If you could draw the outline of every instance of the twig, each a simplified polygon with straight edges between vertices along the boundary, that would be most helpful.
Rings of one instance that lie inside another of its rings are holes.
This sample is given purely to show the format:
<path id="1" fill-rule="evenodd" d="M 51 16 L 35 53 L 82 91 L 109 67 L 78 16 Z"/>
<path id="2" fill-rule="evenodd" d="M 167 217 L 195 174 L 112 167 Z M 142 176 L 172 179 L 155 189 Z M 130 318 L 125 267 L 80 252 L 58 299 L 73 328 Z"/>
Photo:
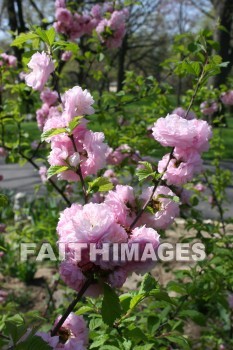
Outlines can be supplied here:
<path id="1" fill-rule="evenodd" d="M 76 297 L 68 307 L 67 309 L 56 325 L 51 332 L 51 336 L 55 336 L 56 335 L 71 312 L 72 312 L 76 305 L 80 300 L 91 284 L 93 284 L 94 280 L 93 278 L 89 278 L 91 279 L 87 279 L 83 286 L 78 293 Z"/>

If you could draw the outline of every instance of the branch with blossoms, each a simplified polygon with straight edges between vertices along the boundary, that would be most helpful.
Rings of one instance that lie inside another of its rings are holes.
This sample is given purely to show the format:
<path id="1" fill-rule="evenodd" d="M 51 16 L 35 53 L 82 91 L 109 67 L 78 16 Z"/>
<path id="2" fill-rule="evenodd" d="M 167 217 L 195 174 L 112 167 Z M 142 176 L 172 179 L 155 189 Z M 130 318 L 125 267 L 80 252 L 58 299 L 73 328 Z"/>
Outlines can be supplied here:
<path id="1" fill-rule="evenodd" d="M 142 193 L 138 194 L 137 189 L 127 185 L 120 185 L 112 169 L 108 169 L 103 177 L 98 174 L 108 165 L 118 164 L 124 160 L 126 154 L 135 155 L 124 145 L 113 152 L 104 141 L 104 133 L 94 132 L 88 127 L 88 120 L 94 113 L 94 100 L 90 92 L 77 85 L 61 94 L 56 83 L 57 74 L 54 61 L 55 35 L 53 31 L 40 32 L 40 37 L 49 49 L 45 52 L 37 52 L 32 56 L 28 65 L 30 71 L 25 77 L 26 85 L 39 92 L 43 104 L 41 109 L 37 111 L 37 121 L 42 133 L 42 142 L 46 141 L 50 150 L 48 161 L 50 165 L 47 176 L 50 182 L 52 176 L 57 176 L 58 181 L 63 180 L 76 185 L 82 190 L 82 197 L 79 203 L 73 203 L 61 213 L 57 226 L 58 244 L 64 247 L 64 259 L 60 266 L 59 272 L 64 283 L 76 292 L 76 296 L 63 315 L 59 316 L 50 333 L 36 332 L 37 337 L 45 341 L 52 349 L 86 349 L 88 345 L 88 330 L 83 318 L 73 312 L 78 302 L 85 296 L 110 295 L 117 304 L 117 296 L 114 290 L 122 287 L 127 279 L 132 273 L 145 274 L 155 266 L 155 261 L 148 256 L 144 259 L 144 251 L 148 245 L 154 254 L 160 245 L 160 231 L 168 229 L 180 213 L 180 204 L 185 201 L 186 190 L 183 186 L 201 173 L 203 164 L 202 153 L 208 150 L 211 134 L 211 128 L 206 121 L 198 119 L 191 110 L 199 88 L 208 74 L 207 66 L 210 62 L 205 50 L 200 72 L 196 76 L 197 82 L 187 110 L 177 109 L 163 118 L 159 118 L 152 127 L 152 137 L 164 147 L 171 147 L 171 151 L 160 160 L 157 167 L 143 160 L 139 154 L 134 157 L 142 161 L 137 172 L 139 181 L 143 181 Z M 83 31 L 85 26 L 77 15 L 66 8 L 65 1 L 59 0 L 56 4 L 57 30 L 71 38 L 81 35 L 77 23 L 78 18 Z M 110 47 L 116 40 L 116 32 L 110 28 L 113 23 L 121 22 L 119 13 L 109 10 L 110 19 L 102 18 L 97 27 L 102 25 L 101 40 Z M 123 262 L 119 251 L 114 251 L 114 245 L 125 245 L 129 250 L 136 244 L 139 248 L 139 258 L 126 258 Z M 113 255 L 106 261 L 101 254 L 97 254 L 96 261 L 92 259 L 91 244 L 104 253 L 106 245 L 110 245 Z M 116 313 L 116 318 L 108 324 L 120 332 L 119 323 L 113 321 L 121 316 Z M 21 155 L 39 169 L 32 159 L 25 156 L 19 149 Z M 46 87 L 51 76 L 54 91 Z M 174 319 L 183 304 L 172 314 Z M 92 21 L 93 13 L 87 23 Z M 152 186 L 147 183 L 151 178 Z M 30 331 L 24 338 L 30 335 Z M 146 296 L 142 294 L 142 299 Z"/>
<path id="2" fill-rule="evenodd" d="M 94 132 L 88 129 L 88 121 L 84 116 L 91 116 L 94 112 L 93 106 L 94 100 L 90 93 L 77 85 L 67 91 L 58 99 L 58 92 L 43 89 L 51 74 L 55 75 L 55 67 L 50 56 L 44 52 L 38 52 L 32 56 L 28 65 L 32 70 L 25 78 L 26 84 L 36 90 L 42 91 L 41 96 L 52 112 L 43 123 L 43 129 L 42 140 L 46 140 L 51 145 L 51 151 L 48 157 L 49 164 L 48 177 L 57 175 L 58 180 L 63 180 L 80 183 L 83 191 L 84 205 L 74 203 L 61 214 L 57 228 L 59 244 L 65 244 L 65 258 L 60 267 L 60 274 L 65 284 L 77 292 L 77 296 L 70 305 L 64 314 L 57 320 L 53 329 L 50 334 L 36 333 L 54 348 L 61 342 L 65 333 L 65 344 L 80 342 L 76 329 L 71 322 L 78 322 L 77 317 L 72 313 L 76 305 L 84 295 L 100 295 L 104 290 L 106 284 L 114 288 L 120 288 L 124 283 L 127 277 L 133 272 L 144 274 L 154 266 L 154 262 L 150 258 L 144 261 L 128 260 L 122 262 L 119 255 L 116 260 L 111 259 L 106 263 L 99 255 L 95 263 L 91 260 L 89 247 L 91 243 L 95 243 L 98 248 L 103 248 L 106 243 L 115 244 L 126 244 L 129 248 L 135 243 L 139 245 L 140 259 L 146 244 L 150 244 L 156 252 L 159 245 L 159 234 L 156 230 L 163 230 L 168 228 L 179 214 L 179 199 L 177 202 L 177 193 L 180 198 L 185 190 L 181 187 L 202 170 L 202 152 L 207 150 L 211 136 L 211 129 L 207 122 L 197 119 L 190 111 L 198 89 L 204 77 L 206 62 L 204 63 L 188 108 L 183 117 L 174 113 L 169 115 L 165 118 L 159 118 L 152 129 L 154 138 L 163 146 L 172 147 L 172 151 L 164 157 L 158 164 L 158 172 L 154 172 L 152 166 L 142 161 L 142 169 L 137 174 L 145 179 L 149 177 L 154 178 L 154 186 L 144 188 L 138 199 L 132 186 L 122 185 L 117 185 L 113 191 L 113 184 L 99 177 L 90 183 L 87 189 L 85 180 L 87 176 L 96 175 L 98 171 L 106 166 L 110 151 L 108 147 L 104 142 L 104 135 L 100 132 Z M 104 187 L 105 197 L 100 199 L 90 195 L 101 190 L 101 186 Z M 81 243 L 86 243 L 88 247 L 83 250 L 81 260 L 76 257 Z M 141 209 L 137 206 L 138 201 L 141 205 Z"/>

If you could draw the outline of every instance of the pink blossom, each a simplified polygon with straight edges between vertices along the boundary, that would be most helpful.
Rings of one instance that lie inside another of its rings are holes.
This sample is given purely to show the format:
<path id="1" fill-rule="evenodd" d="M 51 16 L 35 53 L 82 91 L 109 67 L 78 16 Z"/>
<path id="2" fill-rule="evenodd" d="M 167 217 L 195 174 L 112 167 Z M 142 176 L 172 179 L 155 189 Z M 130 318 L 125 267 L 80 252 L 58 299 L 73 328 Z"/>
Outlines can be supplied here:
<path id="1" fill-rule="evenodd" d="M 69 26 L 71 25 L 72 20 L 72 16 L 71 12 L 68 9 L 60 7 L 58 9 L 57 7 L 55 14 L 56 20 L 63 23 L 64 25 Z"/>
<path id="2" fill-rule="evenodd" d="M 86 279 L 82 272 L 80 268 L 78 267 L 76 262 L 71 260 L 66 260 L 61 263 L 59 271 L 60 275 L 62 279 L 66 284 L 68 286 L 74 290 L 79 291 L 82 287 Z"/>
<path id="3" fill-rule="evenodd" d="M 0 223 L 0 233 L 2 233 L 6 232 L 6 225 L 2 223 Z"/>
<path id="4" fill-rule="evenodd" d="M 128 272 L 123 268 L 118 268 L 108 276 L 108 281 L 110 285 L 114 288 L 121 288 L 125 282 L 127 278 Z"/>
<path id="5" fill-rule="evenodd" d="M 193 179 L 194 176 L 202 171 L 202 166 L 203 162 L 200 155 L 197 151 L 184 151 L 180 149 L 175 148 L 172 159 L 169 162 L 170 154 L 165 155 L 162 159 L 158 164 L 158 173 L 162 173 L 166 170 L 165 175 L 164 173 L 163 179 L 167 180 L 167 185 L 180 185 L 184 184 Z"/>
<path id="6" fill-rule="evenodd" d="M 7 151 L 4 147 L 0 147 L 0 157 L 6 157 L 7 155 Z"/>
<path id="7" fill-rule="evenodd" d="M 107 159 L 107 162 L 110 164 L 115 165 L 119 165 L 125 159 L 131 155 L 132 151 L 132 150 L 129 145 L 125 144 L 123 144 L 121 145 L 113 151 L 114 150 L 110 149 L 109 152 Z"/>
<path id="8" fill-rule="evenodd" d="M 0 290 L 0 303 L 4 303 L 6 300 L 8 296 L 8 292 L 4 291 L 5 290 Z"/>
<path id="9" fill-rule="evenodd" d="M 61 60 L 66 62 L 70 60 L 72 56 L 72 52 L 70 51 L 66 51 L 62 53 Z"/>
<path id="10" fill-rule="evenodd" d="M 194 190 L 195 189 L 200 192 L 204 192 L 206 190 L 206 186 L 200 183 L 198 183 L 194 186 Z"/>
<path id="11" fill-rule="evenodd" d="M 116 176 L 116 175 L 112 169 L 108 169 L 104 172 L 103 177 L 109 178 L 108 179 L 115 185 L 117 185 L 119 182 Z"/>
<path id="12" fill-rule="evenodd" d="M 92 105 L 94 102 L 93 98 L 90 93 L 86 90 L 82 90 L 82 88 L 78 86 L 76 86 L 66 92 L 63 96 L 64 110 L 64 115 L 67 120 L 67 121 L 71 121 L 74 117 L 79 116 L 90 115 L 94 113 L 94 109 L 93 109 Z"/>
<path id="13" fill-rule="evenodd" d="M 203 101 L 205 102 L 201 103 L 200 107 L 201 111 L 204 115 L 211 116 L 216 112 L 218 111 L 218 103 L 216 102 L 211 102 Z"/>
<path id="14" fill-rule="evenodd" d="M 118 48 L 122 43 L 123 38 L 126 32 L 126 24 L 125 22 L 128 15 L 125 11 L 114 11 L 111 15 L 111 16 L 109 20 L 105 19 L 101 20 L 97 27 L 96 28 L 97 34 L 98 34 L 101 41 L 103 43 L 109 48 Z"/>
<path id="15" fill-rule="evenodd" d="M 39 169 L 39 174 L 41 178 L 42 183 L 44 184 L 48 181 L 47 178 L 47 170 L 46 166 L 41 166 Z"/>
<path id="16" fill-rule="evenodd" d="M 206 121 L 196 119 L 190 120 L 186 120 L 175 114 L 171 114 L 164 118 L 159 118 L 154 125 L 153 129 L 153 136 L 161 145 L 165 146 L 176 147 L 180 149 L 186 149 L 191 148 L 196 150 L 200 152 L 208 150 L 209 146 L 209 140 L 212 135 L 211 128 Z"/>
<path id="17" fill-rule="evenodd" d="M 30 62 L 28 63 L 28 67 L 33 70 L 32 71 L 31 73 L 27 74 L 25 78 L 26 84 L 36 90 L 42 91 L 51 73 L 54 71 L 55 67 L 53 62 L 50 57 L 44 52 L 41 53 L 37 52 L 32 56 Z"/>
<path id="18" fill-rule="evenodd" d="M 175 109 L 172 112 L 172 114 L 176 114 L 181 117 L 188 120 L 196 119 L 196 114 L 194 112 L 190 111 L 189 110 L 188 114 L 186 113 L 188 112 L 181 107 L 179 107 Z M 187 114 L 187 116 L 185 115 Z"/>
<path id="19" fill-rule="evenodd" d="M 55 3 L 55 7 L 58 8 L 65 8 L 66 6 L 66 0 L 56 0 Z"/>
<path id="20" fill-rule="evenodd" d="M 2 53 L 1 55 L 0 53 L 0 58 L 2 58 L 3 59 L 5 64 L 9 67 L 16 67 L 17 65 L 17 58 L 15 56 L 6 54 L 7 53 Z"/>
<path id="21" fill-rule="evenodd" d="M 190 200 L 193 194 L 193 192 L 184 188 L 182 188 L 181 192 L 179 196 L 180 196 L 180 201 L 181 199 L 182 204 L 190 205 L 191 204 Z"/>
<path id="22" fill-rule="evenodd" d="M 86 323 L 83 318 L 82 316 L 77 316 L 75 313 L 71 312 L 63 324 L 58 333 L 61 331 L 62 332 L 61 334 L 67 333 L 68 338 L 67 343 L 71 339 L 76 340 L 76 341 L 81 343 L 85 346 L 89 345 L 88 344 L 88 331 Z M 54 325 L 56 326 L 56 325 L 62 316 L 59 316 L 56 320 Z M 67 346 L 66 349 L 68 349 Z"/>
<path id="23" fill-rule="evenodd" d="M 231 106 L 232 104 L 233 106 L 233 90 L 231 90 L 222 94 L 221 95 L 221 100 L 223 104 Z"/>
<path id="24" fill-rule="evenodd" d="M 154 229 L 150 228 L 149 228 L 144 225 L 144 226 L 141 227 L 137 227 L 133 230 L 129 240 L 129 245 L 134 244 L 139 244 L 139 250 L 140 254 L 139 259 L 142 260 L 143 256 L 143 254 L 146 244 L 150 243 L 152 250 L 156 251 L 159 245 L 159 239 L 160 237 L 158 233 Z M 133 271 L 140 274 L 143 274 L 147 272 L 153 268 L 156 262 L 149 258 L 148 258 L 144 260 L 146 261 L 133 261 L 128 263 L 126 267 L 127 271 Z"/>
<path id="25" fill-rule="evenodd" d="M 34 150 L 36 150 L 39 144 L 39 142 L 35 140 L 31 143 L 31 148 Z"/>
<path id="26" fill-rule="evenodd" d="M 3 251 L 0 251 L 0 258 L 2 258 L 5 254 Z"/>
<path id="27" fill-rule="evenodd" d="M 41 92 L 40 97 L 43 102 L 44 103 L 48 105 L 49 107 L 56 103 L 58 99 L 58 93 L 55 91 L 51 91 L 51 90 L 47 88 Z"/>
<path id="28" fill-rule="evenodd" d="M 45 103 L 44 103 L 41 108 L 36 111 L 36 116 L 37 124 L 39 129 L 42 130 L 44 126 L 46 121 L 49 114 L 49 106 Z"/>
<path id="29" fill-rule="evenodd" d="M 176 195 L 168 187 L 164 186 L 158 186 L 155 192 L 149 205 L 153 209 L 154 214 L 149 213 L 145 212 L 141 217 L 140 224 L 146 224 L 155 228 L 156 229 L 167 229 L 173 222 L 176 217 L 179 216 L 179 204 L 171 199 Z M 141 198 L 144 203 L 149 199 L 153 191 L 153 187 L 149 187 L 142 192 Z"/>
<path id="30" fill-rule="evenodd" d="M 100 5 L 98 4 L 97 4 L 93 6 L 91 10 L 91 15 L 96 18 L 100 20 L 102 16 L 102 10 Z"/>
<path id="31" fill-rule="evenodd" d="M 135 199 L 133 191 L 133 188 L 130 186 L 117 185 L 115 190 L 113 191 L 109 191 L 109 192 L 106 197 L 105 202 L 111 209 L 111 210 L 114 214 L 116 222 L 117 222 L 124 226 L 130 226 L 130 225 L 135 217 L 134 207 L 135 205 Z"/>

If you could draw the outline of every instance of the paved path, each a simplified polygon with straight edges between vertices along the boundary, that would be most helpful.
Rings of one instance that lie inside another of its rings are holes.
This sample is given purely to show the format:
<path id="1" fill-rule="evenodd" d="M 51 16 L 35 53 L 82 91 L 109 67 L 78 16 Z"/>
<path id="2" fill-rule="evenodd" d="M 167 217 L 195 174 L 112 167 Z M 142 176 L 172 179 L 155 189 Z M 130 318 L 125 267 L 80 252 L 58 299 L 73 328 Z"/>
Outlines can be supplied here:
<path id="1" fill-rule="evenodd" d="M 28 163 L 21 167 L 17 164 L 5 164 L 3 159 L 0 159 L 0 174 L 3 174 L 4 180 L 0 182 L 0 187 L 7 189 L 13 190 L 15 192 L 24 192 L 30 197 L 34 194 L 34 186 L 41 183 L 40 178 L 37 171 Z M 204 213 L 204 217 L 208 219 L 213 219 L 218 218 L 218 214 L 216 210 L 211 208 L 209 204 L 205 202 L 199 204 L 198 208 Z M 233 186 L 227 187 L 228 202 L 225 203 L 225 209 L 227 210 L 225 216 L 233 218 Z M 222 161 L 222 167 L 231 170 L 233 173 L 233 162 Z M 211 165 L 207 162 L 204 166 L 211 169 Z M 43 193 L 43 185 L 41 188 L 41 193 Z"/>

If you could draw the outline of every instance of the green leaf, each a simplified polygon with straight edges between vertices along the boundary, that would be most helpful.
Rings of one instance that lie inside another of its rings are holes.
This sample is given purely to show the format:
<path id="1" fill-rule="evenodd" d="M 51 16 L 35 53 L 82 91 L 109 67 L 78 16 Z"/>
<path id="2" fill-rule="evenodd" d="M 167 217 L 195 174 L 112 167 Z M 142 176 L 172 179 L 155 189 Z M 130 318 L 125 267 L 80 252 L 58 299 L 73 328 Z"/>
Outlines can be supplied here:
<path id="1" fill-rule="evenodd" d="M 98 348 L 103 345 L 104 345 L 105 342 L 109 339 L 109 335 L 105 334 L 101 334 L 103 335 L 99 335 L 97 339 L 98 340 L 96 340 L 90 345 L 89 349 Z"/>
<path id="2" fill-rule="evenodd" d="M 40 337 L 35 335 L 34 335 L 27 337 L 26 341 L 20 343 L 15 347 L 13 348 L 16 350 L 48 350 L 52 349 L 52 347 Z"/>
<path id="3" fill-rule="evenodd" d="M 140 294 L 133 296 L 133 297 L 130 302 L 130 310 L 134 309 L 141 301 L 145 299 L 146 295 L 147 294 Z"/>
<path id="4" fill-rule="evenodd" d="M 52 26 L 50 29 L 46 31 L 46 35 L 48 39 L 49 45 L 51 46 L 54 42 L 56 33 L 54 28 Z"/>
<path id="5" fill-rule="evenodd" d="M 121 308 L 119 298 L 115 292 L 109 285 L 105 284 L 104 285 L 104 296 L 102 304 L 101 312 L 103 320 L 103 322 L 107 324 L 108 326 L 112 327 L 117 318 L 121 317 Z"/>
<path id="6" fill-rule="evenodd" d="M 148 273 L 144 276 L 144 277 L 141 285 L 139 293 L 148 293 L 150 292 L 157 287 L 157 283 L 155 279 Z"/>
<path id="7" fill-rule="evenodd" d="M 153 176 L 154 174 L 154 172 L 152 166 L 149 162 L 144 161 L 142 162 L 138 162 L 144 166 L 144 168 L 140 169 L 137 170 L 136 175 L 138 176 L 139 180 L 140 181 L 144 180 L 150 176 Z"/>
<path id="8" fill-rule="evenodd" d="M 83 117 L 84 116 L 79 116 L 75 117 L 75 118 L 70 121 L 72 122 L 70 122 L 68 127 L 70 132 L 71 132 L 79 125 L 80 121 Z"/>
<path id="9" fill-rule="evenodd" d="M 105 192 L 110 191 L 113 187 L 112 181 L 111 183 L 108 178 L 103 177 L 99 177 L 94 180 L 95 181 L 89 182 L 88 183 L 88 193 L 95 192 L 93 193 L 100 192 Z"/>
<path id="10" fill-rule="evenodd" d="M 69 167 L 67 166 L 52 166 L 48 169 L 47 176 L 48 179 L 53 176 L 69 169 Z"/>
<path id="11" fill-rule="evenodd" d="M 77 310 L 79 311 L 74 312 L 78 315 L 82 315 L 88 312 L 94 311 L 92 310 L 94 309 L 89 306 L 82 306 Z"/>
<path id="12" fill-rule="evenodd" d="M 62 133 L 67 132 L 66 128 L 59 128 L 57 129 L 53 128 L 53 129 L 46 131 L 43 133 L 42 132 L 41 139 L 42 142 L 46 140 L 46 139 L 59 134 Z"/>
<path id="13" fill-rule="evenodd" d="M 36 32 L 42 41 L 48 44 L 49 45 L 50 45 L 49 38 L 48 39 L 46 31 L 40 28 L 38 28 L 37 27 Z"/>
<path id="14" fill-rule="evenodd" d="M 32 40 L 38 38 L 38 35 L 36 33 L 32 33 L 31 32 L 27 33 L 22 33 L 17 37 L 15 38 L 11 44 L 11 46 L 15 46 L 18 47 L 22 46 L 22 44 L 29 40 Z"/>
<path id="15" fill-rule="evenodd" d="M 187 339 L 181 336 L 168 336 L 164 338 L 168 339 L 171 342 L 176 344 L 180 346 L 182 348 L 180 349 L 189 350 L 190 348 L 189 344 L 187 340 Z"/>
<path id="16" fill-rule="evenodd" d="M 9 200 L 7 196 L 3 194 L 0 193 L 0 207 L 5 207 L 9 204 Z"/>
<path id="17" fill-rule="evenodd" d="M 205 318 L 203 314 L 195 310 L 182 310 L 179 314 L 180 317 L 190 318 L 191 319 L 196 323 L 202 326 L 204 326 L 206 322 L 205 323 Z"/>

